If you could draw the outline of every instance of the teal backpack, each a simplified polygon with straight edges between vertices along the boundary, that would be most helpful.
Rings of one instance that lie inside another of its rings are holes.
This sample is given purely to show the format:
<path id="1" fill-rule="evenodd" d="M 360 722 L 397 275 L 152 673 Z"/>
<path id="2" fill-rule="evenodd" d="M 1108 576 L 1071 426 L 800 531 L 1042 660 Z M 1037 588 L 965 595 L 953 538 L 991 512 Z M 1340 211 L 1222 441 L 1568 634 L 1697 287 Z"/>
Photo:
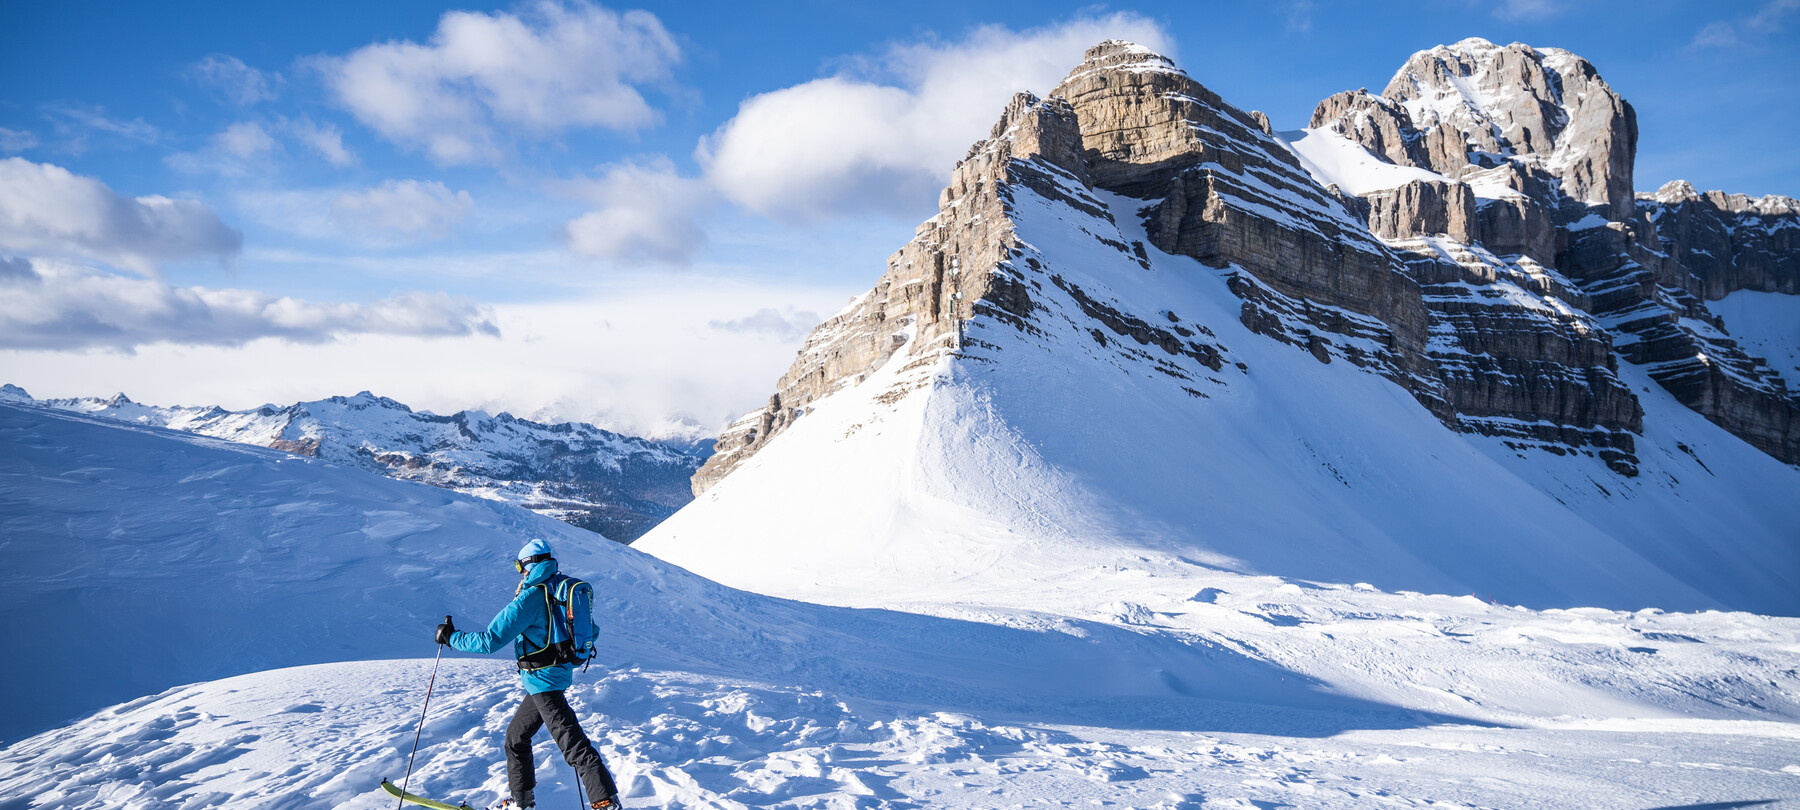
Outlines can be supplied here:
<path id="1" fill-rule="evenodd" d="M 518 659 L 518 669 L 528 671 L 566 664 L 586 666 L 594 657 L 597 628 L 592 617 L 593 589 L 589 582 L 558 573 L 536 587 L 542 589 L 547 619 L 547 636 L 542 645 Z M 533 642 L 527 637 L 525 643 L 527 647 L 533 646 Z"/>

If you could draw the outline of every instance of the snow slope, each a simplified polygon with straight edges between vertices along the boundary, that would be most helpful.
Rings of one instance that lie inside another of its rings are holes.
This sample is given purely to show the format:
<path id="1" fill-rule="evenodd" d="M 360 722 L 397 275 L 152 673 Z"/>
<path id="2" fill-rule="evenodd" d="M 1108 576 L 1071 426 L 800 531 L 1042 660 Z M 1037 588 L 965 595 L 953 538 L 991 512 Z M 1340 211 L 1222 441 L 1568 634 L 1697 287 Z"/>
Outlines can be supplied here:
<path id="1" fill-rule="evenodd" d="M 102 639 L 110 658 L 73 667 L 9 667 L 2 685 L 9 728 L 42 727 L 125 696 L 132 700 L 0 750 L 0 808 L 391 807 L 376 783 L 402 774 L 430 666 L 429 626 L 447 611 L 475 624 L 511 595 L 510 554 L 531 534 L 551 536 L 566 567 L 597 582 L 606 653 L 571 694 L 636 807 L 991 807 L 1033 804 L 1168 807 L 1308 806 L 1631 807 L 1800 797 L 1800 621 L 1743 614 L 1528 610 L 1468 598 L 1321 585 L 1189 567 L 1173 572 L 1133 559 L 1068 572 L 1040 609 L 971 604 L 965 582 L 914 583 L 934 614 L 802 604 L 732 590 L 517 508 L 322 462 L 150 427 L 133 427 L 45 409 L 0 405 L 0 513 L 6 525 L 0 620 L 9 649 L 42 650 L 44 638 Z M 503 787 L 498 739 L 518 695 L 508 660 L 446 656 L 412 784 L 423 792 L 482 803 Z M 567 777 L 549 745 L 538 746 L 545 807 L 568 804 Z"/>
<path id="2" fill-rule="evenodd" d="M 1800 296 L 1740 289 L 1720 300 L 1705 302 L 1707 308 L 1724 319 L 1727 331 L 1750 356 L 1765 358 L 1770 366 L 1788 380 L 1800 380 Z"/>
<path id="3" fill-rule="evenodd" d="M 1529 606 L 1688 610 L 1724 607 L 1800 615 L 1800 471 L 1775 461 L 1657 393 L 1644 393 L 1647 429 L 1637 452 L 1656 461 L 1636 480 L 1619 476 L 1589 455 L 1521 461 L 1502 440 L 1451 432 L 1399 387 L 1345 362 L 1322 365 L 1308 353 L 1247 331 L 1223 271 L 1153 251 L 1148 271 L 1112 245 L 1148 241 L 1136 223 L 1137 200 L 1101 194 L 1112 221 L 1015 187 L 1017 234 L 1030 246 L 1035 312 L 1029 332 L 980 316 L 968 323 L 963 356 L 922 365 L 905 348 L 866 381 L 827 397 L 744 465 L 638 542 L 639 548 L 736 587 L 826 603 L 931 610 L 913 603 L 1000 605 L 1080 612 L 1097 601 L 1086 581 L 1093 571 L 1123 566 L 1180 582 L 1221 572 L 1464 595 Z M 1108 337 L 1061 290 L 1072 287 L 1120 311 L 1200 329 L 1224 351 L 1220 370 Z M 1075 200 L 1088 193 L 1072 184 L 1062 191 Z"/>
<path id="4" fill-rule="evenodd" d="M 712 678 L 632 667 L 594 677 L 570 690 L 570 699 L 617 777 L 629 807 L 698 808 L 1111 807 L 1193 809 L 1422 807 L 1513 808 L 1781 807 L 1800 798 L 1800 742 L 1794 726 L 1762 722 L 1695 723 L 1568 721 L 1538 728 L 1471 724 L 1349 729 L 1327 736 L 1269 721 L 1262 733 L 1199 727 L 1069 725 L 1044 716 L 998 717 L 872 703 L 789 684 Z M 430 661 L 392 661 L 325 665 L 262 673 L 177 689 L 104 712 L 63 734 L 38 737 L 0 752 L 0 808 L 52 807 L 169 808 L 237 807 L 372 810 L 395 804 L 370 786 L 403 773 Z M 500 740 L 517 698 L 491 664 L 448 660 L 440 671 L 411 789 L 483 807 L 505 789 Z M 537 746 L 540 808 L 577 805 L 568 768 L 542 739 Z"/>
<path id="5" fill-rule="evenodd" d="M 1433 171 L 1409 166 L 1400 166 L 1372 154 L 1360 145 L 1325 128 L 1278 132 L 1277 141 L 1292 152 L 1311 176 L 1322 186 L 1336 185 L 1346 193 L 1360 196 L 1372 192 L 1396 188 L 1412 181 L 1443 182 L 1448 179 Z"/>

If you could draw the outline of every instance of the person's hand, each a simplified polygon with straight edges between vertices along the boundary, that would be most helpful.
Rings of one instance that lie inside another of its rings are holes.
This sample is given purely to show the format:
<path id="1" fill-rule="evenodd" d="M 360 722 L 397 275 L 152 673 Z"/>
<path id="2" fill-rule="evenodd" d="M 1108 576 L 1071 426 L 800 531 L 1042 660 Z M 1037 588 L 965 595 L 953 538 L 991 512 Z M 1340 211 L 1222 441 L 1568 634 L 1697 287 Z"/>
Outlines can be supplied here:
<path id="1" fill-rule="evenodd" d="M 448 644 L 452 635 L 456 630 L 450 616 L 446 615 L 444 622 L 437 626 L 435 638 L 436 643 L 441 645 Z"/>

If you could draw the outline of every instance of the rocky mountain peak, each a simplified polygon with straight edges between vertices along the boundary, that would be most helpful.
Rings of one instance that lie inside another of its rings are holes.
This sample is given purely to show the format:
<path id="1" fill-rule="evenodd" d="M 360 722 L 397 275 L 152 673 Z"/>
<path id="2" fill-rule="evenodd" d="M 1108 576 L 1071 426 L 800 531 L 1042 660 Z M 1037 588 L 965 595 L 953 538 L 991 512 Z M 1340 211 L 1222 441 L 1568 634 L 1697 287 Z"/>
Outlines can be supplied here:
<path id="1" fill-rule="evenodd" d="M 1231 171 L 1241 171 L 1247 156 L 1253 162 L 1292 162 L 1253 116 L 1233 106 L 1176 67 L 1168 58 L 1133 43 L 1111 40 L 1089 49 L 1085 58 L 1050 94 L 1068 102 L 1079 120 L 1084 152 L 1095 185 L 1120 193 L 1141 197 L 1153 195 L 1163 184 L 1189 167 L 1216 162 Z"/>
<path id="2" fill-rule="evenodd" d="M 1701 195 L 1692 184 L 1685 180 L 1674 180 L 1666 183 L 1649 197 L 1658 202 L 1668 204 L 1675 204 L 1686 201 L 1699 199 Z"/>
<path id="3" fill-rule="evenodd" d="M 1495 376 L 1458 371 L 1502 355 L 1485 346 L 1498 331 L 1491 318 L 1470 320 L 1452 308 L 1461 294 L 1444 282 L 1483 284 L 1509 276 L 1578 313 L 1565 323 L 1577 352 L 1521 352 L 1516 359 L 1565 366 L 1571 356 L 1591 370 L 1611 354 L 1651 368 L 1651 375 L 1689 406 L 1780 460 L 1800 461 L 1800 404 L 1777 374 L 1739 348 L 1705 303 L 1739 290 L 1800 293 L 1800 208 L 1785 198 L 1701 192 L 1685 181 L 1670 182 L 1651 195 L 1633 193 L 1636 115 L 1589 62 L 1565 50 L 1470 39 L 1416 53 L 1403 65 L 1377 100 L 1361 90 L 1336 94 L 1318 104 L 1307 137 L 1291 143 L 1323 184 L 1338 170 L 1358 181 L 1351 204 L 1389 245 L 1414 255 L 1412 275 L 1427 284 L 1427 300 L 1450 321 L 1467 323 L 1456 331 L 1461 352 L 1433 352 L 1440 366 L 1456 377 Z M 1596 424 L 1637 432 L 1629 393 L 1599 372 L 1584 372 L 1595 396 L 1563 397 Z M 1538 318 L 1521 310 L 1512 314 L 1519 327 Z M 1442 251 L 1441 236 L 1466 247 Z M 1457 409 L 1468 412 L 1469 398 L 1458 395 Z M 1544 332 L 1544 323 L 1514 331 Z M 1446 257 L 1464 269 L 1450 272 Z M 1492 391 L 1513 386 L 1482 383 Z M 1362 151 L 1373 161 L 1347 156 Z M 1418 168 L 1439 176 L 1420 178 Z"/>
<path id="4" fill-rule="evenodd" d="M 1112 345 L 1106 334 L 1122 335 L 1217 371 L 1223 351 L 1189 345 L 1195 337 L 1105 303 L 1048 272 L 1016 234 L 1013 204 L 1022 188 L 1044 201 L 1065 205 L 1085 224 L 1069 224 L 1149 270 L 1148 245 L 1122 238 L 1121 225 L 1095 195 L 1107 192 L 1143 201 L 1134 211 L 1149 242 L 1167 253 L 1189 256 L 1216 268 L 1237 268 L 1232 289 L 1245 298 L 1242 320 L 1260 333 L 1308 352 L 1325 363 L 1339 358 L 1402 382 L 1436 413 L 1444 413 L 1442 388 L 1424 355 L 1428 321 L 1418 287 L 1391 253 L 1332 195 L 1316 184 L 1259 118 L 1227 103 L 1155 52 L 1133 43 L 1108 40 L 1088 50 L 1085 58 L 1044 100 L 1023 92 L 1011 99 L 987 138 L 971 147 L 940 196 L 938 213 L 919 226 L 916 237 L 888 260 L 886 271 L 872 289 L 814 331 L 766 406 L 746 415 L 723 431 L 714 456 L 693 480 L 696 493 L 704 491 L 809 412 L 814 401 L 869 378 L 904 347 L 909 367 L 926 367 L 940 357 L 969 355 L 968 323 L 984 329 L 997 324 L 1031 334 L 1060 302 L 1089 320 L 1100 345 Z M 905 377 L 898 386 L 923 386 L 930 381 Z"/>
<path id="5" fill-rule="evenodd" d="M 1564 50 L 1514 43 L 1503 47 L 1476 37 L 1414 54 L 1393 77 L 1382 95 L 1404 106 L 1421 141 L 1436 135 L 1426 168 L 1457 178 L 1471 166 L 1483 169 L 1511 161 L 1560 179 L 1562 196 L 1576 205 L 1601 206 L 1608 217 L 1618 222 L 1632 215 L 1632 173 L 1637 133 L 1635 113 L 1586 60 Z"/>
<path id="6" fill-rule="evenodd" d="M 1074 79 L 1084 72 L 1100 70 L 1120 70 L 1162 72 L 1183 76 L 1187 76 L 1171 59 L 1145 46 L 1125 40 L 1109 39 L 1087 49 L 1084 53 L 1083 62 L 1075 68 L 1065 80 Z"/>

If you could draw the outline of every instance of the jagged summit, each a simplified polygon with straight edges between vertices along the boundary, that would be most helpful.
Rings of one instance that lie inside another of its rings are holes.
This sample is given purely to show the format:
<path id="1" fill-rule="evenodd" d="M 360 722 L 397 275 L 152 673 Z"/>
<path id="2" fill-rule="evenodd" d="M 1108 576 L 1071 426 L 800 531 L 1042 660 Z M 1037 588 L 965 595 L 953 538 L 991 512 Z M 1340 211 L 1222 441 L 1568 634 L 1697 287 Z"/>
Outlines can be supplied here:
<path id="1" fill-rule="evenodd" d="M 1109 39 L 1091 47 L 1084 52 L 1083 61 L 1064 79 L 1065 83 L 1095 72 L 1146 72 L 1165 73 L 1186 77 L 1186 73 L 1167 57 L 1145 46 L 1125 40 Z"/>
<path id="2" fill-rule="evenodd" d="M 1427 169 L 1457 180 L 1485 170 L 1504 168 L 1508 172 L 1485 180 L 1523 192 L 1533 185 L 1551 187 L 1556 208 L 1569 207 L 1569 219 L 1580 219 L 1585 207 L 1598 206 L 1614 220 L 1630 215 L 1633 195 L 1632 172 L 1637 134 L 1635 112 L 1600 76 L 1591 63 L 1567 51 L 1515 43 L 1502 47 L 1477 37 L 1415 53 L 1397 72 L 1379 97 L 1357 90 L 1329 97 L 1314 111 L 1311 128 L 1328 127 L 1355 140 L 1394 163 Z"/>
<path id="3" fill-rule="evenodd" d="M 1758 197 L 1715 190 L 1700 192 L 1687 180 L 1674 180 L 1666 183 L 1654 192 L 1646 194 L 1640 193 L 1637 199 L 1669 204 L 1705 199 L 1715 207 L 1735 213 L 1753 213 L 1777 217 L 1800 213 L 1800 200 L 1784 195 L 1769 194 Z"/>
<path id="4" fill-rule="evenodd" d="M 1155 55 L 1124 43 L 1102 43 L 1045 99 L 1020 93 L 953 170 L 936 212 L 888 262 L 873 287 L 813 331 L 768 403 L 729 426 L 693 483 L 697 498 L 636 546 L 738 587 L 834 603 L 896 605 L 955 584 L 978 600 L 1020 605 L 1044 589 L 1079 588 L 1080 572 L 1124 564 L 1158 577 L 1219 570 L 1442 592 L 1494 590 L 1526 604 L 1793 605 L 1800 552 L 1776 542 L 1800 516 L 1800 499 L 1770 506 L 1769 488 L 1800 488 L 1800 473 L 1757 453 L 1669 400 L 1633 394 L 1648 377 L 1619 363 L 1607 325 L 1587 311 L 1594 295 L 1555 268 L 1556 239 L 1542 260 L 1487 250 L 1476 237 L 1490 222 L 1467 184 L 1429 170 L 1371 200 L 1317 182 L 1307 152 Z M 1679 537 L 1717 529 L 1731 522 L 1724 576 Z M 1500 210 L 1562 218 L 1517 189 Z M 1495 214 L 1492 232 L 1529 241 L 1521 220 Z M 1409 237 L 1380 237 L 1369 228 L 1377 210 Z M 1415 215 L 1429 210 L 1442 225 L 1419 233 Z"/>
<path id="5" fill-rule="evenodd" d="M 1671 183 L 1650 196 L 1631 192 L 1637 121 L 1630 105 L 1608 86 L 1591 63 L 1565 50 L 1467 40 L 1414 54 L 1379 97 L 1357 90 L 1328 97 L 1315 110 L 1308 135 L 1290 143 L 1321 182 L 1353 190 L 1348 203 L 1364 215 L 1374 233 L 1408 254 L 1420 280 L 1457 277 L 1431 270 L 1451 261 L 1475 273 L 1465 282 L 1506 275 L 1577 312 L 1574 330 L 1609 340 L 1612 347 L 1588 347 L 1583 354 L 1621 357 L 1646 367 L 1659 383 L 1715 423 L 1783 461 L 1800 464 L 1800 409 L 1789 381 L 1740 349 L 1725 323 L 1705 305 L 1737 290 L 1800 293 L 1800 208 L 1784 198 L 1697 192 L 1687 183 Z M 1591 425 L 1637 433 L 1633 395 L 1603 380 L 1589 380 Z M 1439 366 L 1465 366 L 1497 388 L 1511 387 L 1505 365 L 1438 354 Z M 1579 416 L 1564 409 L 1557 423 L 1580 424 Z M 1469 340 L 1459 338 L 1462 348 L 1482 359 Z"/>

